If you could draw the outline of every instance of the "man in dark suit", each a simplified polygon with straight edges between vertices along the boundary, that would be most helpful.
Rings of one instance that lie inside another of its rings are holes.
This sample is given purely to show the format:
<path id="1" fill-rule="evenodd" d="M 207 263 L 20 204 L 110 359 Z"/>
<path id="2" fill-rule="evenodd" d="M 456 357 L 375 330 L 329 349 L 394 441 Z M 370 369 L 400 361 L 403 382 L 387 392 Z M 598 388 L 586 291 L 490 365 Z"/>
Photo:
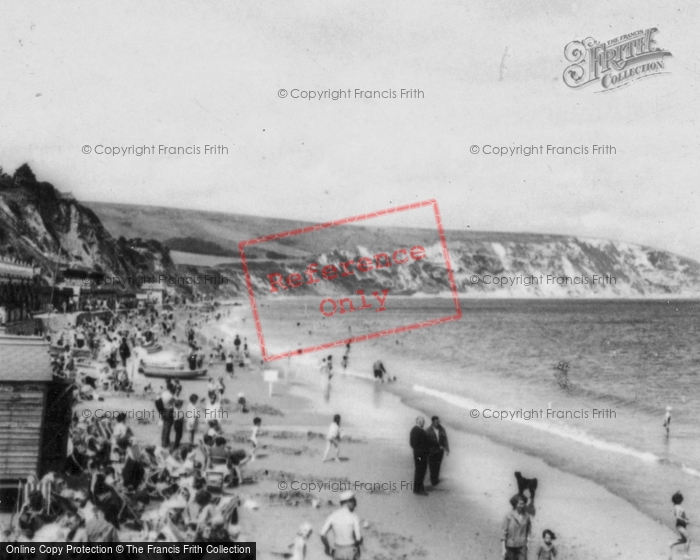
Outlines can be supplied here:
<path id="1" fill-rule="evenodd" d="M 424 417 L 416 417 L 416 424 L 412 429 L 410 433 L 410 444 L 413 450 L 415 470 L 413 490 L 414 494 L 427 495 L 424 488 L 424 480 L 428 465 L 428 436 L 424 429 Z"/>
<path id="2" fill-rule="evenodd" d="M 430 474 L 431 483 L 434 487 L 439 484 L 439 477 L 442 460 L 445 453 L 449 454 L 449 447 L 446 433 L 444 429 L 440 424 L 439 417 L 433 416 L 431 420 L 431 425 L 426 431 L 428 443 L 428 463 Z"/>

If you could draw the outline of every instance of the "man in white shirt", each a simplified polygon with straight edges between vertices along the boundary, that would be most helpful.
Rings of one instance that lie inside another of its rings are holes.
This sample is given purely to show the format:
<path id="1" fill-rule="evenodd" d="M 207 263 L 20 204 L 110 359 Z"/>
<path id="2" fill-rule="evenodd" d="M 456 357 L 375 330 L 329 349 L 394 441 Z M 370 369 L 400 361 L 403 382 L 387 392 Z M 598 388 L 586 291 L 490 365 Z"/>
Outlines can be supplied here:
<path id="1" fill-rule="evenodd" d="M 341 507 L 328 517 L 321 530 L 320 536 L 325 548 L 325 553 L 335 560 L 360 560 L 360 546 L 362 542 L 359 517 L 354 512 L 356 505 L 355 494 L 351 491 L 345 491 L 339 495 Z M 332 529 L 335 539 L 331 548 L 327 535 Z"/>

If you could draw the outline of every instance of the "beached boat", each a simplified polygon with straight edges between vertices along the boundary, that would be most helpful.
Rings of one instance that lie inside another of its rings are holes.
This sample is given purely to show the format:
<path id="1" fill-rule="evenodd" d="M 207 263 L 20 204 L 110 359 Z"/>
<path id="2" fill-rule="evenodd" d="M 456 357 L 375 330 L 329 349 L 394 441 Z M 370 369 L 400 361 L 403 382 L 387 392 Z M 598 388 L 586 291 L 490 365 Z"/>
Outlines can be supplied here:
<path id="1" fill-rule="evenodd" d="M 142 346 L 146 351 L 147 353 L 151 354 L 156 353 L 162 350 L 162 345 L 158 343 L 154 344 L 152 344 L 148 346 Z"/>
<path id="2" fill-rule="evenodd" d="M 138 371 L 147 377 L 154 377 L 180 379 L 187 379 L 201 377 L 207 374 L 207 368 L 202 368 L 191 370 L 183 365 L 177 366 L 155 365 L 141 363 Z"/>

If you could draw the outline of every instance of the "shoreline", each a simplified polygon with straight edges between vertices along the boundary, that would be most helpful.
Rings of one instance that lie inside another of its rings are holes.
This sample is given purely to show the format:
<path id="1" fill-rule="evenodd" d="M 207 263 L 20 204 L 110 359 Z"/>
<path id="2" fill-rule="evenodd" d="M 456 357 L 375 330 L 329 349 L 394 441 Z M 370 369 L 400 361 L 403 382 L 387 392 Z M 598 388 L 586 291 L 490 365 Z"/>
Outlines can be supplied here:
<path id="1" fill-rule="evenodd" d="M 413 389 L 415 385 L 423 385 L 443 394 L 433 400 L 437 408 L 446 407 L 451 411 L 453 424 L 466 432 L 483 435 L 501 444 L 525 453 L 542 456 L 550 464 L 595 482 L 631 503 L 651 519 L 673 529 L 673 517 L 670 513 L 670 496 L 680 488 L 686 496 L 691 517 L 700 515 L 700 456 L 693 445 L 695 430 L 691 421 L 695 417 L 693 399 L 688 399 L 692 377 L 688 377 L 685 385 L 680 385 L 670 402 L 655 397 L 655 389 L 663 379 L 647 381 L 646 400 L 632 393 L 632 399 L 597 392 L 586 388 L 569 395 L 558 386 L 546 362 L 556 357 L 578 362 L 581 355 L 552 353 L 552 348 L 532 349 L 528 367 L 517 369 L 519 356 L 509 355 L 494 369 L 484 356 L 499 349 L 499 342 L 486 338 L 485 354 L 459 362 L 450 343 L 460 343 L 447 335 L 450 323 L 434 327 L 367 341 L 352 347 L 365 349 L 362 355 L 351 354 L 351 366 L 370 373 L 372 361 L 382 358 L 392 374 L 398 374 L 400 382 L 389 389 L 404 397 L 406 403 L 420 403 Z M 618 417 L 613 420 L 569 419 L 564 421 L 526 422 L 505 422 L 463 419 L 472 407 L 482 408 L 493 402 L 499 410 L 554 408 L 567 409 L 616 407 Z M 674 404 L 674 425 L 671 438 L 667 440 L 661 427 L 663 405 Z M 604 367 L 628 376 L 633 372 L 622 368 L 627 355 L 623 347 L 617 359 L 613 351 Z M 470 330 L 461 329 L 465 336 L 480 340 L 479 315 L 469 321 Z M 305 329 L 327 329 L 333 325 L 307 320 L 297 336 L 305 338 Z M 583 379 L 593 367 L 590 362 L 580 364 L 575 373 Z M 285 340 L 284 333 L 269 328 L 280 342 Z M 450 402 L 455 396 L 464 401 L 458 405 Z M 438 360 L 428 360 L 431 352 Z M 478 352 L 478 346 L 473 344 L 469 347 Z M 628 389 L 618 384 L 617 389 Z"/>
<path id="2" fill-rule="evenodd" d="M 473 488 L 461 487 L 455 493 L 462 508 L 471 509 L 478 503 L 478 508 L 490 512 L 490 523 L 480 525 L 479 535 L 491 534 L 489 539 L 478 538 L 470 544 L 481 547 L 486 553 L 494 542 L 498 544 L 498 528 L 508 506 L 507 500 L 516 490 L 513 472 L 520 469 L 519 465 L 532 465 L 539 479 L 562 480 L 562 488 L 587 488 L 585 497 L 575 490 L 574 495 L 586 501 L 589 511 L 580 516 L 585 519 L 597 520 L 601 511 L 618 511 L 617 519 L 634 517 L 636 526 L 645 526 L 644 538 L 624 543 L 618 552 L 624 554 L 634 549 L 634 558 L 642 558 L 652 550 L 657 550 L 659 554 L 664 554 L 668 542 L 674 536 L 671 530 L 639 510 L 634 504 L 612 493 L 599 481 L 580 476 L 556 464 L 552 465 L 547 457 L 542 458 L 534 456 L 526 450 L 515 448 L 506 442 L 495 440 L 487 435 L 467 429 L 445 412 L 445 403 L 434 398 L 416 394 L 411 386 L 401 385 L 401 376 L 398 384 L 378 386 L 366 376 L 359 374 L 353 364 L 364 362 L 371 365 L 372 344 L 363 345 L 359 344 L 352 347 L 350 371 L 355 373 L 354 382 L 370 386 L 382 393 L 393 394 L 410 413 L 410 423 L 402 427 L 405 439 L 413 424 L 412 420 L 417 412 L 430 416 L 430 410 L 440 410 L 443 421 L 454 439 L 468 443 L 467 448 L 474 445 L 485 450 L 478 452 L 486 464 L 493 465 L 492 456 L 498 457 L 496 464 L 509 463 L 515 466 L 502 479 L 503 487 L 491 489 L 493 493 L 501 491 L 501 505 L 490 505 L 476 499 Z M 592 557 L 585 554 L 594 554 L 594 558 L 605 558 L 610 549 L 607 543 L 612 539 L 619 541 L 619 535 L 626 533 L 625 524 L 620 524 L 614 532 L 599 527 L 593 522 L 586 533 L 599 534 L 600 538 L 591 539 L 580 536 L 571 536 L 572 549 L 564 542 L 559 548 L 567 551 L 567 558 L 576 549 L 581 551 L 581 558 Z M 311 354 L 271 363 L 272 368 L 284 362 L 294 364 L 294 370 L 304 371 L 312 379 L 318 375 Z M 552 497 L 558 511 L 552 518 L 558 520 L 576 518 L 571 504 L 567 504 L 567 495 L 553 492 Z M 478 478 L 482 484 L 489 479 L 490 468 L 481 471 Z M 454 460 L 452 454 L 445 462 L 445 474 L 456 475 L 448 465 Z M 464 463 L 469 470 L 470 461 L 468 452 Z M 315 384 L 311 381 L 305 390 L 314 389 Z M 577 523 L 567 523 L 574 531 Z M 410 460 L 410 447 L 403 443 L 408 452 Z M 475 524 L 474 518 L 468 520 L 468 524 Z M 541 511 L 542 520 L 549 518 Z M 315 410 L 318 405 L 310 404 Z M 620 556 L 616 553 L 609 558 Z M 534 542 L 539 542 L 537 534 Z M 527 475 L 526 469 L 522 467 L 523 472 Z"/>

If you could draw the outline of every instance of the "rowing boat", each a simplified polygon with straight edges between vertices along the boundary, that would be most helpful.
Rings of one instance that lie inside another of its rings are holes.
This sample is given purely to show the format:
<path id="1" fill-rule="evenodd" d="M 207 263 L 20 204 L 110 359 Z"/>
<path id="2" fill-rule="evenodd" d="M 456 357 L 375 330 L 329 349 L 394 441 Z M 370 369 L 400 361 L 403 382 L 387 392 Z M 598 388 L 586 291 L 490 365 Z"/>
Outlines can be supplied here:
<path id="1" fill-rule="evenodd" d="M 139 372 L 148 377 L 154 377 L 180 379 L 188 379 L 201 377 L 207 374 L 207 368 L 200 368 L 193 370 L 191 370 L 183 365 L 177 366 L 162 366 L 143 364 L 139 368 Z"/>

